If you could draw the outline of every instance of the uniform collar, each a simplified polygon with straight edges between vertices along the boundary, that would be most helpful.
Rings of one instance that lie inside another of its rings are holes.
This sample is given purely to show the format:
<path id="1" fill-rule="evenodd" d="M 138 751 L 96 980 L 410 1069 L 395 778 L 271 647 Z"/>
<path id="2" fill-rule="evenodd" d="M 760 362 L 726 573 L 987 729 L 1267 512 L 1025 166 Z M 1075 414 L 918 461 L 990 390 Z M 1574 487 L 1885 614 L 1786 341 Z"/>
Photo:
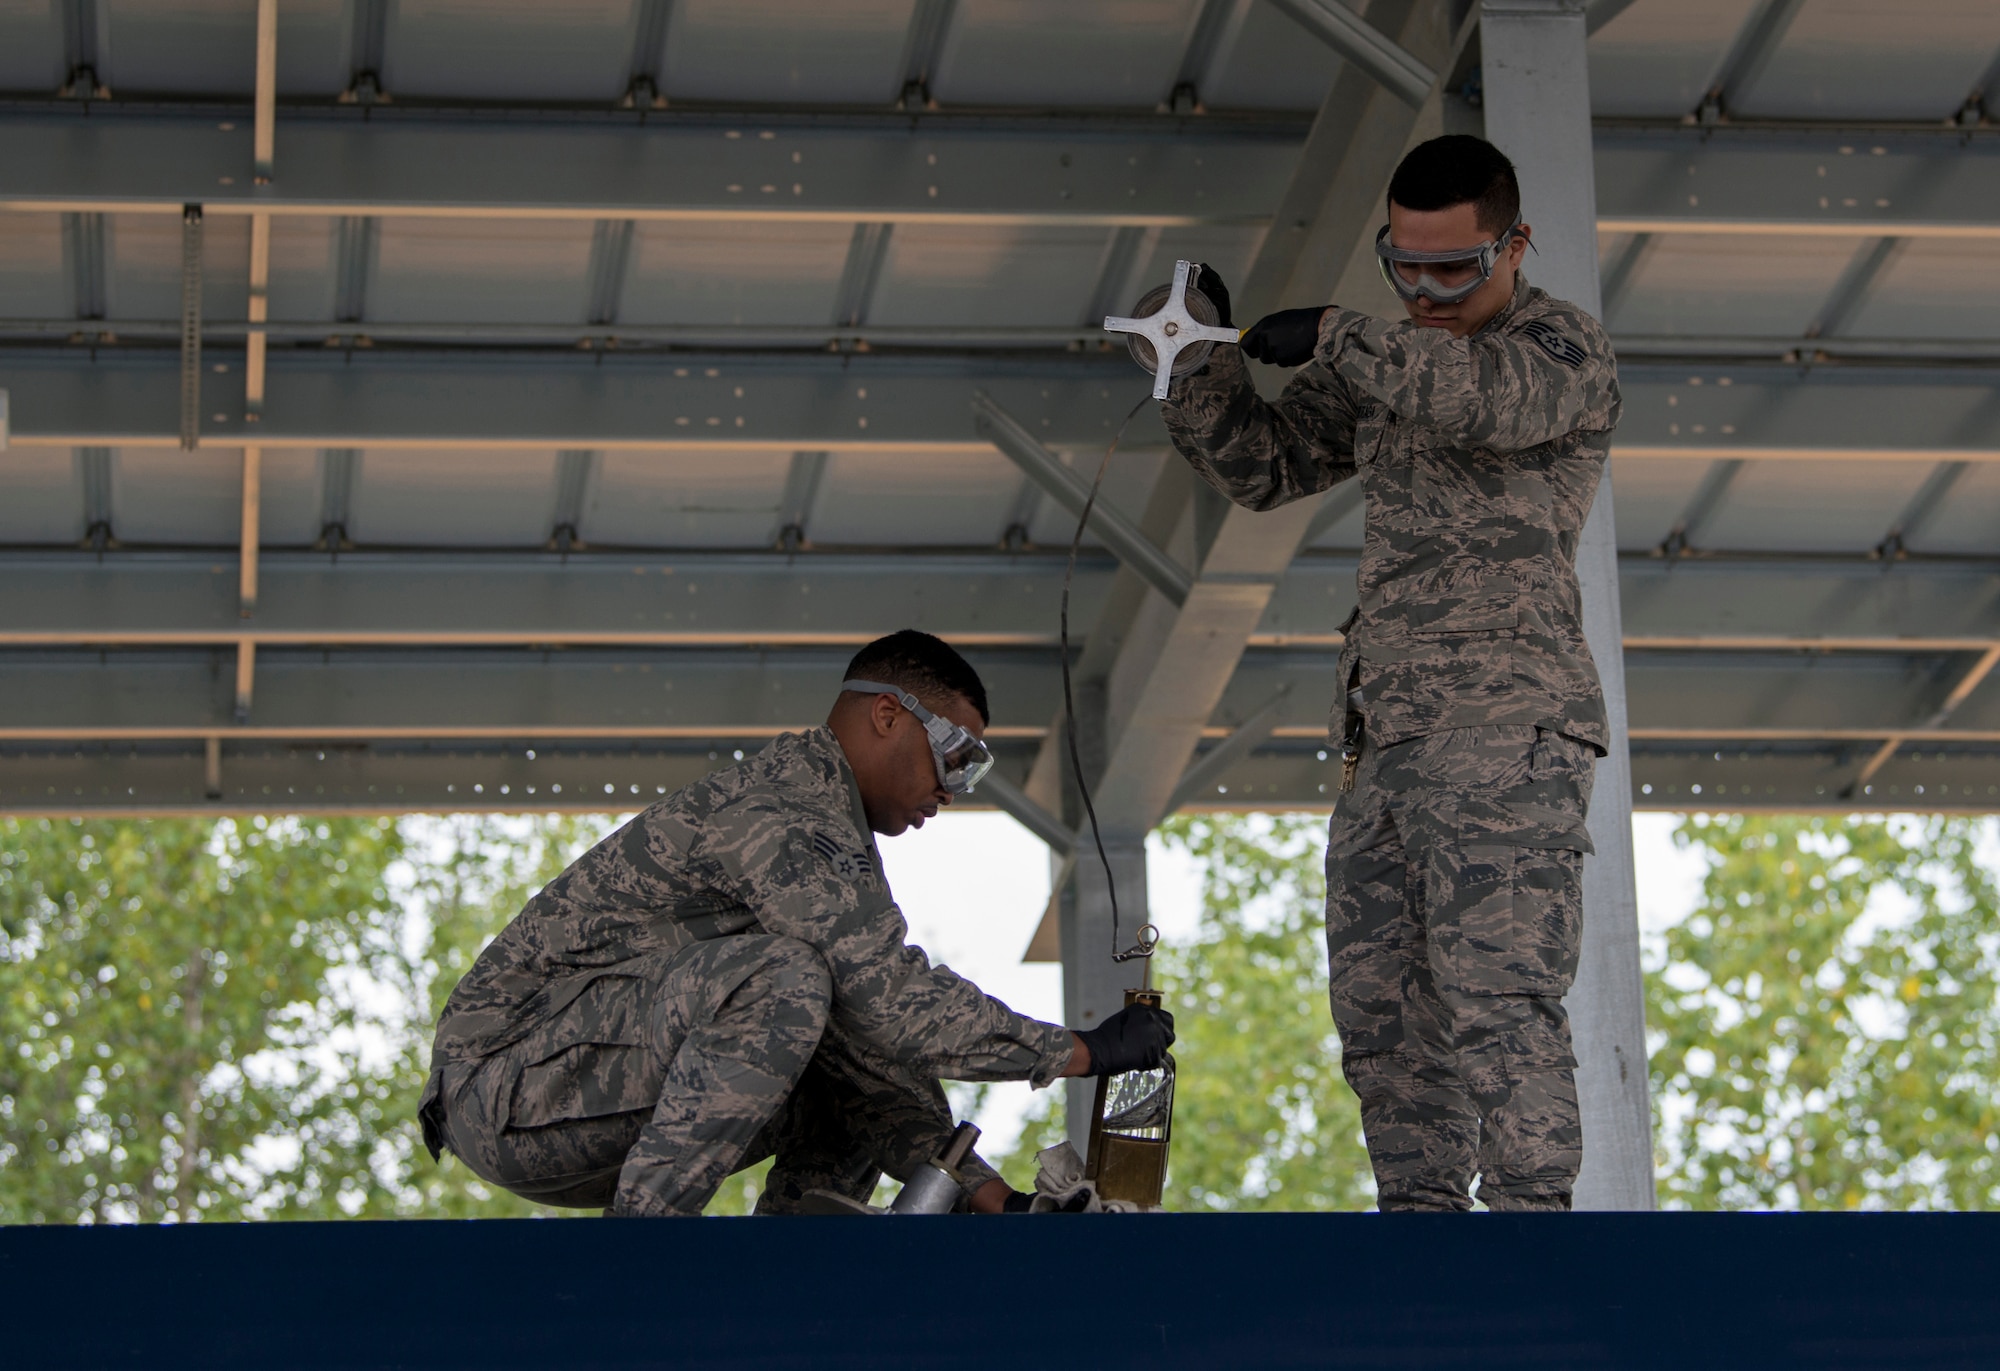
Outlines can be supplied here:
<path id="1" fill-rule="evenodd" d="M 800 750 L 814 762 L 818 771 L 830 787 L 844 792 L 857 832 L 872 849 L 873 839 L 856 777 L 837 738 L 829 726 L 820 725 L 793 736 L 799 739 Z"/>
<path id="2" fill-rule="evenodd" d="M 781 736 L 774 744 L 774 748 L 783 747 L 797 755 L 821 781 L 833 789 L 853 784 L 852 772 L 838 741 L 830 727 L 821 725 Z"/>
<path id="3" fill-rule="evenodd" d="M 1514 287 L 1509 300 L 1473 337 L 1483 337 L 1500 329 L 1514 316 L 1527 300 L 1530 289 L 1524 271 L 1517 270 Z"/>

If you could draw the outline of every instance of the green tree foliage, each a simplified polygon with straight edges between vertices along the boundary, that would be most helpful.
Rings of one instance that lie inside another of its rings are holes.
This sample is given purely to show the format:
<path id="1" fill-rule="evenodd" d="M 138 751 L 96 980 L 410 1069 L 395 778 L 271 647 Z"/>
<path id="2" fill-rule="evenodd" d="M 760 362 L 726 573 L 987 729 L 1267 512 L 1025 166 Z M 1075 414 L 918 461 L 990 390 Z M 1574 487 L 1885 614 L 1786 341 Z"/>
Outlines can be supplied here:
<path id="1" fill-rule="evenodd" d="M 406 842 L 406 861 L 398 868 L 406 952 L 380 977 L 380 989 L 395 1008 L 387 1035 L 394 1057 L 376 1079 L 380 1091 L 368 1127 L 349 1134 L 354 1153 L 342 1159 L 341 1174 L 351 1177 L 342 1212 L 379 1217 L 486 1217 L 578 1214 L 535 1205 L 480 1181 L 449 1153 L 435 1163 L 423 1145 L 413 1112 L 428 1073 L 432 1032 L 447 997 L 482 949 L 531 896 L 616 824 L 609 816 L 556 814 L 525 816 L 466 815 L 404 819 L 399 826 Z"/>
<path id="2" fill-rule="evenodd" d="M 1187 946 L 1162 946 L 1153 973 L 1176 1017 L 1178 1078 L 1167 1204 L 1173 1210 L 1350 1210 L 1370 1207 L 1375 1191 L 1360 1131 L 1358 1104 L 1341 1076 L 1339 1050 L 1328 1007 L 1324 941 L 1324 818 L 1310 815 L 1217 815 L 1172 818 L 1161 832 L 1166 842 L 1191 854 L 1202 866 L 1202 916 L 1197 938 Z M 1031 1116 L 1017 1147 L 999 1164 L 1012 1183 L 1025 1189 L 1034 1179 L 1033 1152 L 1063 1138 L 1063 1091 L 1051 1090 Z"/>
<path id="3" fill-rule="evenodd" d="M 1662 1197 L 1671 1206 L 1697 1208 L 1991 1208 L 2000 1202 L 2000 892 L 1979 851 L 1992 826 L 1966 819 L 1882 820 L 1733 816 L 1689 819 L 1675 831 L 1678 843 L 1703 851 L 1709 865 L 1699 907 L 1654 949 L 1647 988 Z"/>
<path id="4" fill-rule="evenodd" d="M 32 1222 L 528 1212 L 452 1165 L 438 1169 L 420 1146 L 411 1112 L 422 1085 L 434 1010 L 481 945 L 534 889 L 602 828 L 601 819 L 259 819 L 123 821 L 0 820 L 0 1221 Z"/>
<path id="5" fill-rule="evenodd" d="M 252 1153 L 277 1132 L 308 1138 L 328 1131 L 340 1109 L 337 1080 L 354 1055 L 342 1047 L 366 1012 L 327 984 L 335 968 L 372 968 L 393 954 L 380 933 L 389 904 L 385 872 L 401 851 L 394 826 L 376 821 L 135 823 L 29 820 L 0 825 L 0 1008 L 7 1051 L 0 1055 L 0 1216 L 10 1221 L 237 1217 L 256 1212 L 266 1181 Z"/>

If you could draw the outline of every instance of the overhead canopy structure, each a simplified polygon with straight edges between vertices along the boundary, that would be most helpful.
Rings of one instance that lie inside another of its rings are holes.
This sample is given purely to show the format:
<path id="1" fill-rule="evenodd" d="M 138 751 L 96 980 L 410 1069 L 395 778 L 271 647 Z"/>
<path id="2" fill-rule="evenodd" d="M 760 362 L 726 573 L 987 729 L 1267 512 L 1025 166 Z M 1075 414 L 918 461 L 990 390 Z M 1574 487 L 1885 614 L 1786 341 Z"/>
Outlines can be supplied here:
<path id="1" fill-rule="evenodd" d="M 1057 716 L 1056 605 L 1076 486 L 1146 382 L 1095 327 L 1191 256 L 1215 264 L 1249 310 L 1328 300 L 1389 309 L 1366 263 L 1384 181 L 1439 77 L 1444 121 L 1478 104 L 1481 73 L 1449 44 L 1465 6 L 1393 0 L 1173 0 L 1118 6 L 939 0 L 594 0 L 591 4 L 47 0 L 0 14 L 0 381 L 11 398 L 11 443 L 0 457 L 0 810 L 629 806 L 821 712 L 848 652 L 880 631 L 914 624 L 963 644 L 989 677 L 1012 807 L 1066 842 L 1048 732 Z M 1613 453 L 1636 805 L 1996 807 L 2000 787 L 2000 128 L 2000 11 L 1985 0 L 1599 0 L 1588 12 L 1604 313 L 1620 345 L 1626 411 Z M 1086 666 L 1124 741 L 1101 766 L 1108 810 L 1143 826 L 1169 804 L 1324 805 L 1323 719 L 1361 531 L 1356 497 L 1251 522 L 1194 490 L 1149 410 L 1115 459 L 1075 592 Z"/>

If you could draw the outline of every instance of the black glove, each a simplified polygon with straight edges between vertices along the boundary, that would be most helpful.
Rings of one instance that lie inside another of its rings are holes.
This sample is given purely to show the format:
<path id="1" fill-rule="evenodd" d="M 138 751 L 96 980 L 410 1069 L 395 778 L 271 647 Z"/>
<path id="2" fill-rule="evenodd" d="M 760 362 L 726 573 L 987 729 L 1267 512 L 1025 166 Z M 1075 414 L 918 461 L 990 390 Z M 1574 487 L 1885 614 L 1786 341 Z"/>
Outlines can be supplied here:
<path id="1" fill-rule="evenodd" d="M 1175 1040 L 1172 1013 L 1148 1005 L 1138 1004 L 1125 1007 L 1093 1029 L 1073 1030 L 1090 1053 L 1089 1075 L 1106 1076 L 1156 1068 L 1163 1064 L 1168 1049 Z"/>
<path id="2" fill-rule="evenodd" d="M 1037 1195 L 1031 1192 L 1011 1192 L 1003 1202 L 1002 1214 L 1032 1214 Z M 1087 1189 L 1080 1189 L 1077 1193 L 1053 1209 L 1044 1210 L 1045 1213 L 1083 1213 L 1090 1203 L 1093 1194 Z"/>
<path id="3" fill-rule="evenodd" d="M 1193 283 L 1194 287 L 1213 304 L 1218 312 L 1218 325 L 1224 327 L 1234 327 L 1231 318 L 1231 303 L 1228 289 L 1218 274 L 1209 266 L 1203 263 Z"/>
<path id="4" fill-rule="evenodd" d="M 1317 346 L 1321 321 L 1326 307 L 1313 307 L 1278 311 L 1261 319 L 1242 336 L 1241 345 L 1243 353 L 1252 359 L 1283 367 L 1296 367 L 1312 359 Z"/>

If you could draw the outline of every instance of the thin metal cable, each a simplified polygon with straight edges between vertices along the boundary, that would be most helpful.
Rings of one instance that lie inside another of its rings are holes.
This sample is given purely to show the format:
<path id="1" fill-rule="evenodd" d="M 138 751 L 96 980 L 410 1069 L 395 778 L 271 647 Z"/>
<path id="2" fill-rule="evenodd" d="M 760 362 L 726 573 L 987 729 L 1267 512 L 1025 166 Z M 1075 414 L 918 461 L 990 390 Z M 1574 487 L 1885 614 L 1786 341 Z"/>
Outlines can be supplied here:
<path id="1" fill-rule="evenodd" d="M 1115 882 L 1102 839 L 1089 788 L 1081 763 L 1070 663 L 1069 632 L 1069 609 L 1072 585 L 1080 544 L 1110 460 L 1120 444 L 1130 423 L 1152 398 L 1148 392 L 1128 412 L 1105 451 L 1082 509 L 1070 547 L 1061 596 L 1060 645 L 1067 745 L 1074 778 L 1091 827 L 1093 840 L 1105 875 L 1112 913 L 1111 954 L 1114 961 L 1125 962 L 1132 954 L 1120 950 L 1119 926 L 1120 918 Z"/>

